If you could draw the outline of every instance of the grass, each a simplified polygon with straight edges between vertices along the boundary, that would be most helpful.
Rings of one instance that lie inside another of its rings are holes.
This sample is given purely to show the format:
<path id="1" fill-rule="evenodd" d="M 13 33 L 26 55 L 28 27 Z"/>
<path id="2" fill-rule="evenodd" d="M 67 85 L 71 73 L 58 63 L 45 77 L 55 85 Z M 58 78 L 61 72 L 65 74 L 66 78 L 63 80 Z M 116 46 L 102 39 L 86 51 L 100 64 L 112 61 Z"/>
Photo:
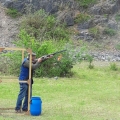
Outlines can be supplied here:
<path id="1" fill-rule="evenodd" d="M 16 18 L 22 15 L 15 9 L 11 8 L 10 8 L 6 10 L 6 14 L 13 18 Z"/>
<path id="2" fill-rule="evenodd" d="M 0 115 L 0 120 L 22 120 L 20 119 L 27 120 L 119 120 L 120 118 L 120 106 L 119 108 L 120 100 L 120 73 L 119 75 L 120 70 L 115 71 L 111 70 L 108 62 L 106 63 L 99 63 L 98 67 L 98 63 L 94 63 L 94 69 L 88 69 L 88 64 L 84 63 L 77 65 L 73 67 L 74 77 L 70 78 L 59 78 L 56 80 L 53 78 L 35 78 L 34 81 L 35 81 L 33 87 L 33 96 L 40 96 L 42 100 L 42 114 L 39 116 L 33 117 L 35 116 L 22 116 L 14 114 L 10 115 L 8 114 Z M 15 107 L 16 100 L 19 89 L 19 87 L 17 83 L 13 83 L 9 84 L 7 81 L 6 84 L 4 79 L 2 84 L 1 82 L 0 85 L 0 107 Z M 119 63 L 117 63 L 118 68 L 119 67 Z M 4 111 L 0 111 L 1 114 Z"/>

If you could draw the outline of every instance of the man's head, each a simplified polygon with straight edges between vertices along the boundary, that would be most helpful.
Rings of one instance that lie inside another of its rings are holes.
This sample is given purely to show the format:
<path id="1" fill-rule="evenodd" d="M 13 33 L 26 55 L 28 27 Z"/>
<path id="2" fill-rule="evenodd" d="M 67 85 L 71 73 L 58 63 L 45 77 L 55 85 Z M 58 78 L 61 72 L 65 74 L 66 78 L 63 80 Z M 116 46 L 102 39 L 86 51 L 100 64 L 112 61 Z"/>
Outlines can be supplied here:
<path id="1" fill-rule="evenodd" d="M 32 61 L 34 61 L 36 57 L 36 53 L 32 52 Z M 30 57 L 30 53 L 28 53 L 28 57 Z"/>

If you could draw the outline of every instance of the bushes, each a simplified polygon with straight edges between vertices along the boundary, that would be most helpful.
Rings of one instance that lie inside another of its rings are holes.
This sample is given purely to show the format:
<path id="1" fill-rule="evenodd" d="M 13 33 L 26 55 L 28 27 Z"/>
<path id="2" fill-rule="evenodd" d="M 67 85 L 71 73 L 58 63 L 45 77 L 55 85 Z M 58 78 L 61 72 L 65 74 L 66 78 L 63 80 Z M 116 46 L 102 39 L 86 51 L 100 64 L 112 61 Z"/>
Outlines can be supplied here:
<path id="1" fill-rule="evenodd" d="M 39 57 L 61 50 L 65 48 L 66 41 L 69 41 L 69 33 L 66 29 L 64 25 L 62 25 L 58 22 L 56 20 L 53 16 L 49 15 L 48 15 L 42 10 L 39 11 L 33 14 L 27 15 L 23 20 L 21 26 L 21 31 L 19 35 L 19 42 L 18 40 L 15 44 L 20 47 L 31 48 L 35 53 L 36 51 L 37 57 Z M 74 61 L 70 60 L 73 58 L 69 59 L 68 58 L 69 54 L 69 50 L 61 54 L 56 55 L 52 58 L 42 63 L 40 69 L 37 70 L 35 75 L 36 77 L 45 76 L 51 77 L 54 76 L 70 76 L 71 74 L 71 69 Z M 60 55 L 62 56 L 62 59 L 59 61 L 57 60 Z"/>
<path id="2" fill-rule="evenodd" d="M 95 0 L 76 0 L 79 2 L 80 6 L 84 8 L 88 8 L 89 6 L 90 5 L 95 3 L 97 1 Z"/>
<path id="3" fill-rule="evenodd" d="M 110 63 L 110 69 L 114 71 L 117 71 L 118 69 L 118 65 L 117 67 L 116 63 Z"/>
<path id="4" fill-rule="evenodd" d="M 100 30 L 98 26 L 94 26 L 96 27 L 89 28 L 89 32 L 95 37 L 98 38 L 100 33 Z"/>
<path id="5" fill-rule="evenodd" d="M 107 35 L 112 36 L 116 35 L 117 32 L 113 29 L 107 28 L 102 32 Z"/>
<path id="6" fill-rule="evenodd" d="M 23 20 L 21 24 L 21 29 L 25 29 L 25 30 L 30 36 L 35 37 L 36 40 L 41 41 L 46 40 L 44 39 L 50 40 L 48 39 L 53 39 L 57 41 L 65 39 L 63 40 L 68 41 L 69 41 L 69 33 L 63 24 L 60 24 L 60 22 L 56 20 L 54 16 L 46 14 L 43 10 L 41 10 L 34 13 L 35 14 L 30 14 L 26 16 L 25 15 L 25 19 L 24 17 Z"/>
<path id="7" fill-rule="evenodd" d="M 88 55 L 85 56 L 86 60 L 90 63 L 89 64 L 88 68 L 93 69 L 94 67 L 94 65 L 92 63 L 94 58 L 92 57 L 94 56 Z"/>
<path id="8" fill-rule="evenodd" d="M 74 23 L 80 23 L 90 20 L 91 16 L 87 14 L 83 13 L 81 13 L 77 15 L 74 21 L 76 22 Z"/>
<path id="9" fill-rule="evenodd" d="M 36 41 L 35 38 L 31 37 L 27 33 L 25 30 L 21 30 L 20 34 L 19 35 L 19 41 L 15 42 L 16 46 L 21 47 L 28 48 L 30 48 L 37 54 L 37 58 L 42 56 L 45 55 L 53 53 L 60 50 L 67 49 L 67 51 L 60 53 L 56 55 L 50 59 L 42 63 L 39 69 L 36 70 L 35 77 L 51 77 L 58 76 L 62 77 L 65 76 L 70 77 L 72 74 L 71 69 L 73 65 L 77 62 L 81 60 L 81 53 L 85 50 L 81 47 L 76 53 L 76 49 L 73 45 L 67 44 L 63 41 L 62 40 L 58 42 L 59 41 L 49 40 L 45 40 L 41 42 Z M 19 52 L 15 52 L 11 51 L 13 52 L 7 52 L 4 57 L 8 59 L 9 61 L 9 65 L 7 64 L 9 66 L 4 67 L 4 71 L 5 69 L 7 74 L 10 70 L 10 74 L 14 74 L 19 75 L 19 73 L 21 62 L 21 55 Z M 27 56 L 27 53 L 25 53 L 25 56 Z M 58 57 L 62 59 L 58 60 Z"/>
<path id="10" fill-rule="evenodd" d="M 116 14 L 115 17 L 115 19 L 118 23 L 120 20 L 120 14 Z"/>
<path id="11" fill-rule="evenodd" d="M 55 55 L 54 57 L 42 63 L 39 69 L 36 70 L 35 76 L 38 77 L 45 77 L 62 76 L 60 77 L 66 76 L 68 77 L 72 75 L 71 69 L 74 64 L 79 61 L 80 63 L 81 59 L 81 55 L 84 50 L 84 46 L 78 49 L 76 49 L 76 47 L 70 44 L 66 44 L 66 42 L 69 42 L 69 32 L 66 30 L 65 25 L 61 25 L 53 16 L 49 15 L 48 15 L 43 11 L 39 11 L 33 14 L 25 16 L 21 24 L 21 28 L 20 32 L 18 36 L 19 40 L 17 40 L 14 44 L 19 47 L 26 48 L 31 48 L 33 52 L 34 52 L 37 54 L 37 58 L 60 50 L 67 49 L 67 51 L 60 54 Z M 12 60 L 14 61 L 14 65 L 12 61 L 10 64 L 10 65 L 11 66 L 7 67 L 6 72 L 10 70 L 12 75 L 13 73 L 14 75 L 14 71 L 16 71 L 15 74 L 19 75 L 19 71 L 21 62 L 21 54 L 15 54 L 15 52 L 11 52 L 10 55 L 7 52 L 5 55 L 11 62 Z M 58 57 L 61 57 L 61 60 L 58 60 Z M 27 53 L 24 54 L 27 56 Z"/>
<path id="12" fill-rule="evenodd" d="M 6 14 L 13 18 L 15 18 L 21 16 L 21 14 L 15 9 L 11 8 L 6 10 Z"/>
<path id="13" fill-rule="evenodd" d="M 8 51 L 5 53 L 0 54 L 0 62 L 1 60 L 0 65 L 0 71 L 2 74 L 3 75 L 14 75 L 18 76 L 20 71 L 20 67 L 22 58 L 22 56 L 21 52 L 15 51 Z"/>

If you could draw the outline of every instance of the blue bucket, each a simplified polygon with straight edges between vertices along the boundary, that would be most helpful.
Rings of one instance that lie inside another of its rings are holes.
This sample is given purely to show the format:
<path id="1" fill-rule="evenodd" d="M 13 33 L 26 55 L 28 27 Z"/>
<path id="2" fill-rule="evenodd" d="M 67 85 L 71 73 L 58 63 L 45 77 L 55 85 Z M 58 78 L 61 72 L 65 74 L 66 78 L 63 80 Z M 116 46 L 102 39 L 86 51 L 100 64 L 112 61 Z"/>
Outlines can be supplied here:
<path id="1" fill-rule="evenodd" d="M 42 102 L 40 97 L 33 97 L 31 98 L 30 107 L 30 114 L 34 116 L 39 116 L 41 114 L 42 110 Z"/>

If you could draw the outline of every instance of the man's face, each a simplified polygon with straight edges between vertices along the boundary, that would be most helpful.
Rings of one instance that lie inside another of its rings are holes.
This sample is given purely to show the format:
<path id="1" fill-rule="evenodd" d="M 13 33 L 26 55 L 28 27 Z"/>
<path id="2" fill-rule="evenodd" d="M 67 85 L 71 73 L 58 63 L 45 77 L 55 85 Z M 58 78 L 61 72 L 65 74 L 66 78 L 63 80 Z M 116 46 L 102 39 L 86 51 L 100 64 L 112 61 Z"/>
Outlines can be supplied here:
<path id="1" fill-rule="evenodd" d="M 32 60 L 33 62 L 36 58 L 36 56 L 32 56 Z"/>

